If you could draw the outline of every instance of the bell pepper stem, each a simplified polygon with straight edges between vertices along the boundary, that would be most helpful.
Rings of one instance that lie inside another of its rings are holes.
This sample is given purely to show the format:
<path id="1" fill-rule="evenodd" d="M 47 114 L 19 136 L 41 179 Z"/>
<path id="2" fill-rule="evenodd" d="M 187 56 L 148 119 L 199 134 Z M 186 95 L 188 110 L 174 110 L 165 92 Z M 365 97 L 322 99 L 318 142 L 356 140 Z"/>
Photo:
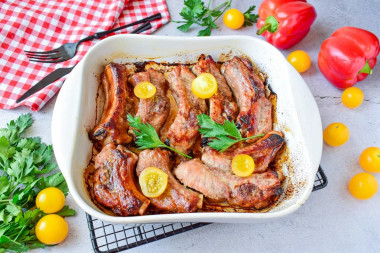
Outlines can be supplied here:
<path id="1" fill-rule="evenodd" d="M 260 28 L 257 32 L 257 35 L 261 35 L 264 31 L 270 30 L 268 29 L 272 26 L 270 25 L 272 24 L 268 23 L 266 24 Z"/>
<path id="2" fill-rule="evenodd" d="M 366 64 L 364 66 L 358 73 L 359 74 L 361 73 L 372 74 L 372 70 L 369 65 L 368 61 L 366 61 Z"/>
<path id="3" fill-rule="evenodd" d="M 269 31 L 267 32 L 273 33 L 277 31 L 279 23 L 278 22 L 274 16 L 268 16 L 265 21 L 265 24 L 257 31 L 257 35 L 261 35 L 264 31 Z"/>

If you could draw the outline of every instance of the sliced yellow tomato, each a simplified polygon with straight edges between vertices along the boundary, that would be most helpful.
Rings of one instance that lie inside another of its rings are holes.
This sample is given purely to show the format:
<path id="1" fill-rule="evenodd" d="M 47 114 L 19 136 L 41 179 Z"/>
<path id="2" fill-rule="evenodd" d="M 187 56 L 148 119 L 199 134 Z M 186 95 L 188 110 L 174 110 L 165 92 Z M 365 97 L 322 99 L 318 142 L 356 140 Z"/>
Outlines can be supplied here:
<path id="1" fill-rule="evenodd" d="M 146 99 L 150 98 L 154 96 L 156 92 L 156 88 L 152 83 L 145 81 L 137 84 L 134 89 L 134 92 L 137 97 L 141 99 Z"/>
<path id="2" fill-rule="evenodd" d="M 39 192 L 36 198 L 36 206 L 45 213 L 49 214 L 51 213 L 55 213 L 59 211 L 64 207 L 65 201 L 65 197 L 62 191 L 59 189 L 55 187 L 49 187 Z"/>
<path id="3" fill-rule="evenodd" d="M 212 97 L 217 91 L 218 88 L 216 79 L 215 78 L 212 74 L 208 73 L 203 73 L 193 80 L 192 85 L 192 91 L 197 97 L 205 99 Z"/>
<path id="4" fill-rule="evenodd" d="M 232 8 L 226 11 L 223 17 L 223 21 L 226 26 L 231 29 L 238 29 L 242 27 L 244 23 L 245 19 L 243 14 L 240 10 Z"/>
<path id="5" fill-rule="evenodd" d="M 361 166 L 365 171 L 375 173 L 380 173 L 380 148 L 376 147 L 368 147 L 370 148 L 366 148 L 361 154 L 359 160 Z"/>
<path id="6" fill-rule="evenodd" d="M 311 65 L 311 59 L 310 57 L 306 52 L 301 50 L 297 50 L 289 54 L 289 55 L 287 58 L 287 59 L 296 70 L 300 73 L 302 73 L 309 69 L 309 68 Z"/>
<path id="7" fill-rule="evenodd" d="M 378 189 L 378 183 L 375 177 L 371 174 L 364 172 L 355 175 L 349 182 L 349 183 L 348 187 L 351 194 L 355 197 L 359 199 L 368 199 L 372 197 L 377 193 Z"/>
<path id="8" fill-rule="evenodd" d="M 347 107 L 352 109 L 357 107 L 361 105 L 363 101 L 364 97 L 362 90 L 356 87 L 349 87 L 343 91 L 341 98 L 343 104 Z"/>
<path id="9" fill-rule="evenodd" d="M 143 194 L 147 197 L 157 197 L 161 195 L 165 190 L 167 186 L 168 182 L 168 175 L 160 169 L 155 167 L 148 167 L 143 170 L 139 177 L 139 183 Z"/>
<path id="10" fill-rule="evenodd" d="M 35 228 L 35 232 L 37 237 L 39 241 L 48 245 L 52 245 L 60 243 L 67 237 L 68 231 L 68 225 L 66 221 L 60 216 L 55 214 L 49 214 L 40 219 L 37 224 Z"/>
<path id="11" fill-rule="evenodd" d="M 244 154 L 240 154 L 235 156 L 234 157 L 231 164 L 234 174 L 240 177 L 247 177 L 251 175 L 254 171 L 255 167 L 255 164 L 253 159 L 251 156 Z"/>
<path id="12" fill-rule="evenodd" d="M 339 146 L 344 144 L 349 138 L 349 134 L 350 136 L 349 130 L 344 124 L 340 123 L 333 123 L 328 126 L 324 129 L 323 136 L 324 140 L 328 145 L 333 146 Z"/>

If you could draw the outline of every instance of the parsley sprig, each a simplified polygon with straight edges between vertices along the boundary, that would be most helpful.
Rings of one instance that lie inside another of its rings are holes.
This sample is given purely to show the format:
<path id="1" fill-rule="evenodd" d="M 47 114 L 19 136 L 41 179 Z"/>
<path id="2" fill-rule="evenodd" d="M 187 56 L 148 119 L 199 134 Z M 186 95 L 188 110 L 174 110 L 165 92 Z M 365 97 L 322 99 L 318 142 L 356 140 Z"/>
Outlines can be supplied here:
<path id="1" fill-rule="evenodd" d="M 8 123 L 6 128 L 0 129 L 0 252 L 9 251 L 15 251 L 20 252 L 35 248 L 44 248 L 46 245 L 38 241 L 34 232 L 34 228 L 39 219 L 45 214 L 35 206 L 35 198 L 39 191 L 48 187 L 56 187 L 62 190 L 66 196 L 68 192 L 68 188 L 63 175 L 59 172 L 53 172 L 57 168 L 57 164 L 50 161 L 53 155 L 52 146 L 42 143 L 39 137 L 26 138 L 22 136 L 26 129 L 32 125 L 33 121 L 31 114 L 26 114 Z M 66 206 L 57 214 L 64 216 L 71 216 L 75 214 L 75 211 Z"/>
<path id="2" fill-rule="evenodd" d="M 163 143 L 160 139 L 156 131 L 153 126 L 148 123 L 142 123 L 141 120 L 140 116 L 138 117 L 134 117 L 128 113 L 127 118 L 127 119 L 131 127 L 136 128 L 132 130 L 136 136 L 136 142 L 135 142 L 139 149 L 163 148 L 166 148 L 175 152 L 183 156 L 191 159 L 192 157 L 189 156 Z"/>
<path id="3" fill-rule="evenodd" d="M 253 5 L 249 7 L 247 11 L 243 13 L 245 21 L 244 22 L 243 26 L 245 27 L 249 26 L 253 26 L 254 23 L 257 23 L 257 21 L 259 17 L 259 15 L 252 13 L 255 9 L 257 7 Z"/>
<path id="4" fill-rule="evenodd" d="M 198 32 L 198 36 L 210 36 L 212 29 L 217 28 L 216 22 L 225 11 L 231 7 L 232 0 L 226 1 L 211 10 L 210 7 L 212 0 L 209 1 L 207 6 L 207 8 L 202 0 L 185 0 L 183 9 L 181 10 L 180 14 L 184 20 L 180 21 L 176 21 L 172 20 L 170 21 L 177 23 L 184 23 L 176 28 L 185 33 L 189 30 L 192 25 L 196 24 L 202 27 L 206 27 Z M 245 19 L 244 26 L 251 26 L 257 21 L 258 15 L 253 14 L 252 12 L 255 8 L 255 6 L 251 6 L 244 14 Z"/>
<path id="5" fill-rule="evenodd" d="M 264 136 L 263 134 L 259 135 L 251 136 L 252 137 L 242 138 L 242 137 L 234 122 L 225 120 L 224 125 L 214 122 L 209 116 L 204 114 L 199 114 L 201 115 L 197 115 L 198 123 L 200 127 L 199 132 L 205 137 L 210 138 L 214 138 L 207 144 L 212 148 L 219 151 L 219 152 L 223 152 L 236 143 L 258 137 Z"/>

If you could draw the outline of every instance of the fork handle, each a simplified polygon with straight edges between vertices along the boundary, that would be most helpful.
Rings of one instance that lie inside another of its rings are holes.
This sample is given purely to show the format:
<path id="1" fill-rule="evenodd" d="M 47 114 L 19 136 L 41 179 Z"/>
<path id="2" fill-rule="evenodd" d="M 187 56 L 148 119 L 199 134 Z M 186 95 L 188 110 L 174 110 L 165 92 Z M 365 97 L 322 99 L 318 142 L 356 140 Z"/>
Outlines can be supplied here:
<path id="1" fill-rule="evenodd" d="M 156 13 L 156 14 L 129 24 L 119 27 L 106 31 L 98 32 L 85 38 L 79 41 L 82 42 L 94 39 L 99 39 L 107 35 L 119 30 L 129 27 L 139 24 L 151 21 L 160 19 L 162 17 L 161 13 Z"/>

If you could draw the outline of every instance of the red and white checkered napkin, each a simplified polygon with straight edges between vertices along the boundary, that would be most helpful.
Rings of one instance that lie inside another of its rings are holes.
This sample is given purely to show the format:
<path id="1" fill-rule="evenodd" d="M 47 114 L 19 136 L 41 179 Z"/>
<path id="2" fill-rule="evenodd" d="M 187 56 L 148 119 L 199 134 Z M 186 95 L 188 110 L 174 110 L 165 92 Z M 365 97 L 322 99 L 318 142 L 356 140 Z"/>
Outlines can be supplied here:
<path id="1" fill-rule="evenodd" d="M 6 0 L 0 2 L 0 109 L 11 109 L 23 105 L 30 107 L 33 111 L 39 110 L 58 92 L 64 80 L 62 78 L 20 103 L 16 104 L 16 99 L 32 86 L 54 70 L 61 67 L 70 67 L 79 62 L 91 46 L 98 42 L 98 40 L 88 41 L 81 44 L 74 58 L 62 63 L 41 63 L 29 61 L 23 50 L 38 51 L 44 51 L 53 49 L 67 42 L 75 42 L 94 33 L 107 30 L 136 21 L 159 12 L 163 16 L 161 20 L 151 22 L 153 28 L 143 33 L 148 34 L 153 32 L 169 20 L 169 15 L 165 0 L 98 0 L 94 1 L 80 0 L 48 0 L 26 0 L 18 1 Z M 131 27 L 115 33 L 128 33 L 137 27 Z"/>

